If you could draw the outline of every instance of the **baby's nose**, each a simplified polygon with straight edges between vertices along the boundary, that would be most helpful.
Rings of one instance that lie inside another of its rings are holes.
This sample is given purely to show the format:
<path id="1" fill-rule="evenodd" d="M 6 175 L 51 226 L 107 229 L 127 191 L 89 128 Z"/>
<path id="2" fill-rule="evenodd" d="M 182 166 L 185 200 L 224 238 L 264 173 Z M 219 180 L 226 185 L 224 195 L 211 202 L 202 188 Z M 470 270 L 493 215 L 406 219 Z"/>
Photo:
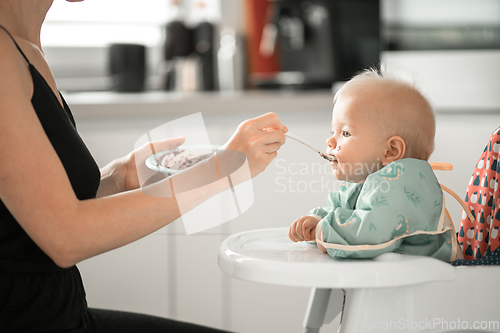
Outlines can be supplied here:
<path id="1" fill-rule="evenodd" d="M 337 148 L 336 147 L 336 138 L 335 140 L 334 136 L 332 136 L 328 138 L 326 142 L 327 146 L 331 149 Z"/>

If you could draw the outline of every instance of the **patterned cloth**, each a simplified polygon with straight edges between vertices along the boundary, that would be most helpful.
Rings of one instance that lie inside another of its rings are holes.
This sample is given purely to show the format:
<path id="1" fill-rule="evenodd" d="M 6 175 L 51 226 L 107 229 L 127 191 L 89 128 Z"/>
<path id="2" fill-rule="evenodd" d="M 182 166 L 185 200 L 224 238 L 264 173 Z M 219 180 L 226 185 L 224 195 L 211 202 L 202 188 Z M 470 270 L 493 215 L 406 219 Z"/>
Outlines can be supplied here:
<path id="1" fill-rule="evenodd" d="M 467 259 L 457 260 L 451 263 L 452 265 L 457 266 L 483 266 L 496 265 L 500 265 L 500 247 L 498 248 L 492 252 L 487 251 L 485 255 L 480 259 L 472 260 L 465 260 Z"/>
<path id="2" fill-rule="evenodd" d="M 500 243 L 499 237 L 500 217 L 500 196 L 499 181 L 500 165 L 499 161 L 500 141 L 500 127 L 494 131 L 479 160 L 473 173 L 466 193 L 465 202 L 476 220 L 473 224 L 464 212 L 462 216 L 458 237 L 458 241 L 463 251 L 465 260 L 459 261 L 454 264 L 459 265 L 480 265 L 498 263 L 498 257 L 500 254 L 498 250 Z"/>

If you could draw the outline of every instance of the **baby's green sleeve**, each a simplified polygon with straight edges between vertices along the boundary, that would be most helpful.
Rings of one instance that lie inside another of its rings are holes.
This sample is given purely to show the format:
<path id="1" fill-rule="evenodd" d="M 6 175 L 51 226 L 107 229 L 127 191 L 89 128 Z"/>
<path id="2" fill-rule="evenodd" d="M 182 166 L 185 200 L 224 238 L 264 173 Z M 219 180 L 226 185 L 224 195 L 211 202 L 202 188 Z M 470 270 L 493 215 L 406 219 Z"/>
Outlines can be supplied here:
<path id="1" fill-rule="evenodd" d="M 330 193 L 328 197 L 327 206 L 324 208 L 319 207 L 312 210 L 307 214 L 310 216 L 316 216 L 322 219 L 329 215 L 332 212 L 343 206 L 354 207 L 358 196 L 363 185 L 352 183 L 344 182 L 340 182 L 340 191 Z"/>

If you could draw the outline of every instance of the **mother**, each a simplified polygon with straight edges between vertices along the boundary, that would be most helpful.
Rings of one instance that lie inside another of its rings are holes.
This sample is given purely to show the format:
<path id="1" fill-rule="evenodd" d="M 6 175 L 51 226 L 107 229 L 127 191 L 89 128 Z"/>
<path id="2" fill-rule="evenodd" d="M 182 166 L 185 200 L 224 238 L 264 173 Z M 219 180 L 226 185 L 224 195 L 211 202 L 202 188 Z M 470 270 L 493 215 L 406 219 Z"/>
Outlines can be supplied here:
<path id="1" fill-rule="evenodd" d="M 74 120 L 68 107 L 58 90 L 50 69 L 44 58 L 40 42 L 40 30 L 46 14 L 52 4 L 52 0 L 0 0 L 0 301 L 0 332 L 210 332 L 210 329 L 160 318 L 87 308 L 82 282 L 75 264 L 83 260 L 137 240 L 161 228 L 179 217 L 180 213 L 175 197 L 149 197 L 140 190 L 135 160 L 139 155 L 133 152 L 125 157 L 114 161 L 100 171 L 76 130 Z M 241 124 L 223 148 L 243 152 L 247 156 L 252 177 L 263 171 L 276 155 L 285 138 L 286 127 L 282 125 L 274 114 L 267 114 Z M 185 171 L 184 179 L 190 179 L 189 174 L 201 176 L 209 169 L 205 162 Z M 184 141 L 181 137 L 158 143 L 164 149 L 176 147 Z M 192 202 L 202 202 L 214 194 L 198 191 Z"/>

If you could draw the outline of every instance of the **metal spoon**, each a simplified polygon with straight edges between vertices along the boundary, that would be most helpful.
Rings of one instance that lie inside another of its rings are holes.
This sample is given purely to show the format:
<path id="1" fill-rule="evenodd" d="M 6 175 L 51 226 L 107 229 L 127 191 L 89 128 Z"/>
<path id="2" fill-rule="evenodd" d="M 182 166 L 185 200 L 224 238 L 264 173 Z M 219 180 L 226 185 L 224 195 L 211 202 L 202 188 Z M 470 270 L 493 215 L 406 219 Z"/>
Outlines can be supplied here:
<path id="1" fill-rule="evenodd" d="M 336 159 L 334 156 L 326 154 L 313 146 L 307 142 L 300 138 L 294 135 L 289 133 L 285 133 L 286 136 L 299 142 L 305 145 L 313 150 L 318 153 L 319 153 L 320 156 L 329 161 L 336 161 Z"/>

